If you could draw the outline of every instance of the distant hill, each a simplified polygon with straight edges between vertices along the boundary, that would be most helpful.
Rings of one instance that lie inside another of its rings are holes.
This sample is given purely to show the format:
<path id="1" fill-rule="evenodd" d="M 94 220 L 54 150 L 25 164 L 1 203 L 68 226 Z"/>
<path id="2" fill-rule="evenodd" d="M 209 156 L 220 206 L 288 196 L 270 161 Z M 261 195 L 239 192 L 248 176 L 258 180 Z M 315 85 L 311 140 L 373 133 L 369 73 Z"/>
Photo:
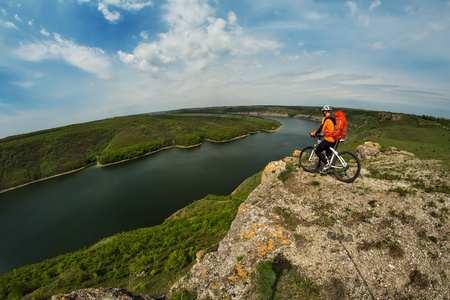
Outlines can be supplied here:
<path id="1" fill-rule="evenodd" d="M 277 129 L 281 124 L 277 121 L 253 117 L 211 114 L 149 114 L 115 118 L 68 126 L 0 139 L 0 191 L 6 189 L 79 169 L 93 163 L 104 165 L 138 157 L 171 146 L 187 147 L 196 145 L 205 140 L 224 141 L 232 139 L 261 130 L 269 131 Z"/>
<path id="2" fill-rule="evenodd" d="M 434 158 L 446 161 L 450 160 L 450 153 L 448 150 L 450 143 L 450 120 L 443 118 L 437 118 L 425 115 L 423 116 L 382 111 L 372 111 L 340 107 L 333 107 L 334 112 L 341 110 L 346 114 L 349 125 L 350 132 L 347 137 L 347 142 L 344 147 L 353 149 L 367 141 L 379 142 L 383 147 L 393 146 L 414 153 L 421 158 Z M 291 117 L 307 119 L 319 121 L 322 119 L 321 107 L 297 106 L 227 106 L 223 107 L 199 108 L 178 110 L 172 113 L 206 113 L 231 114 L 255 116 L 266 116 Z"/>

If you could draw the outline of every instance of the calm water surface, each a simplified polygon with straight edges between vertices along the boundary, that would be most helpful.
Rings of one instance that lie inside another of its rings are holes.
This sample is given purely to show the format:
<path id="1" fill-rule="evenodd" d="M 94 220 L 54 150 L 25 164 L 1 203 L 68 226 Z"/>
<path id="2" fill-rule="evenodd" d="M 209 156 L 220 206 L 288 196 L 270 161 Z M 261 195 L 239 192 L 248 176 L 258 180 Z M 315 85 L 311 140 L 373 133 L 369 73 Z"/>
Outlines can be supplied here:
<path id="1" fill-rule="evenodd" d="M 206 142 L 198 147 L 187 149 L 172 148 L 138 159 L 106 167 L 92 166 L 78 172 L 39 182 L 0 195 L 0 275 L 9 272 L 18 267 L 36 262 L 91 245 L 103 238 L 121 232 L 160 224 L 175 211 L 208 194 L 228 195 L 245 179 L 260 171 L 272 160 L 278 160 L 292 154 L 293 150 L 302 148 L 312 143 L 308 134 L 318 127 L 318 122 L 287 118 L 278 118 L 285 125 L 274 133 L 261 132 L 241 139 L 225 143 L 216 143 Z"/>

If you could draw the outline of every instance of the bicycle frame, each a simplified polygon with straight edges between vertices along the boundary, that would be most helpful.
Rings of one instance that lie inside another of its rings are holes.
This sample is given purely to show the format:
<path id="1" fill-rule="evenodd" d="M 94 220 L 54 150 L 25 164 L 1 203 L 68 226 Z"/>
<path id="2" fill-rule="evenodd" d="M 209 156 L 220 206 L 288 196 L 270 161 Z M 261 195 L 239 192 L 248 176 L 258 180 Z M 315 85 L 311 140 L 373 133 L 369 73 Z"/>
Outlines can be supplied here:
<path id="1" fill-rule="evenodd" d="M 329 161 L 330 163 L 334 161 L 335 157 L 341 162 L 342 166 L 336 167 L 338 166 L 331 165 L 331 168 L 346 168 L 347 166 L 347 162 L 339 156 L 338 152 L 333 147 L 329 147 L 329 148 L 332 152 L 333 153 Z M 318 138 L 318 139 L 313 148 L 314 151 L 312 151 L 310 156 L 308 160 L 311 161 L 312 161 L 314 156 L 316 155 L 315 151 L 317 147 L 323 140 L 323 138 Z M 343 142 L 344 140 L 342 139 L 337 141 L 336 148 L 337 148 L 339 142 Z"/>

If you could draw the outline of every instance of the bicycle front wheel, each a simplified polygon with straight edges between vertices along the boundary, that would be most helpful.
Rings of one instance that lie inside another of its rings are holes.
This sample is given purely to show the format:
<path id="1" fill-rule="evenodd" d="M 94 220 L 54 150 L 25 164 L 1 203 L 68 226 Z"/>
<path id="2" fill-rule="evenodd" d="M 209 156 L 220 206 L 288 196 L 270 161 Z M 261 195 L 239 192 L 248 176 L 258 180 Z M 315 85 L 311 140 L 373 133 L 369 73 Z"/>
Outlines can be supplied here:
<path id="1" fill-rule="evenodd" d="M 351 152 L 347 151 L 343 151 L 338 154 L 338 158 L 337 156 L 332 167 L 335 175 L 338 180 L 348 183 L 352 182 L 359 176 L 361 168 L 361 164 L 359 159 L 356 155 Z"/>
<path id="2" fill-rule="evenodd" d="M 316 154 L 315 155 L 313 147 L 310 146 L 305 148 L 301 151 L 299 158 L 299 162 L 302 169 L 307 172 L 314 173 L 318 171 L 319 169 L 320 164 L 320 160 Z"/>

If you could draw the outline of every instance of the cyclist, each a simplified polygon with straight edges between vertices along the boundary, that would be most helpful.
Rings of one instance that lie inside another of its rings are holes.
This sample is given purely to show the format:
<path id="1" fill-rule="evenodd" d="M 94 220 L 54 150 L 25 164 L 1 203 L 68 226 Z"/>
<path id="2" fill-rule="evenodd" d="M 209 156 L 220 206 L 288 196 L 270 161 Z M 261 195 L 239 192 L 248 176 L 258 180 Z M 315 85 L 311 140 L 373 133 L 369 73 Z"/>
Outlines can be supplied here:
<path id="1" fill-rule="evenodd" d="M 336 143 L 335 139 L 325 133 L 331 132 L 330 133 L 334 131 L 335 124 L 335 120 L 331 113 L 333 108 L 329 105 L 325 105 L 322 109 L 323 117 L 321 126 L 317 130 L 310 135 L 313 136 L 324 136 L 324 138 L 320 144 L 316 148 L 315 152 L 324 165 L 323 169 L 318 172 L 326 174 L 332 163 L 329 160 L 332 154 L 330 147 L 334 147 Z M 325 150 L 327 157 L 325 157 L 322 152 Z"/>

